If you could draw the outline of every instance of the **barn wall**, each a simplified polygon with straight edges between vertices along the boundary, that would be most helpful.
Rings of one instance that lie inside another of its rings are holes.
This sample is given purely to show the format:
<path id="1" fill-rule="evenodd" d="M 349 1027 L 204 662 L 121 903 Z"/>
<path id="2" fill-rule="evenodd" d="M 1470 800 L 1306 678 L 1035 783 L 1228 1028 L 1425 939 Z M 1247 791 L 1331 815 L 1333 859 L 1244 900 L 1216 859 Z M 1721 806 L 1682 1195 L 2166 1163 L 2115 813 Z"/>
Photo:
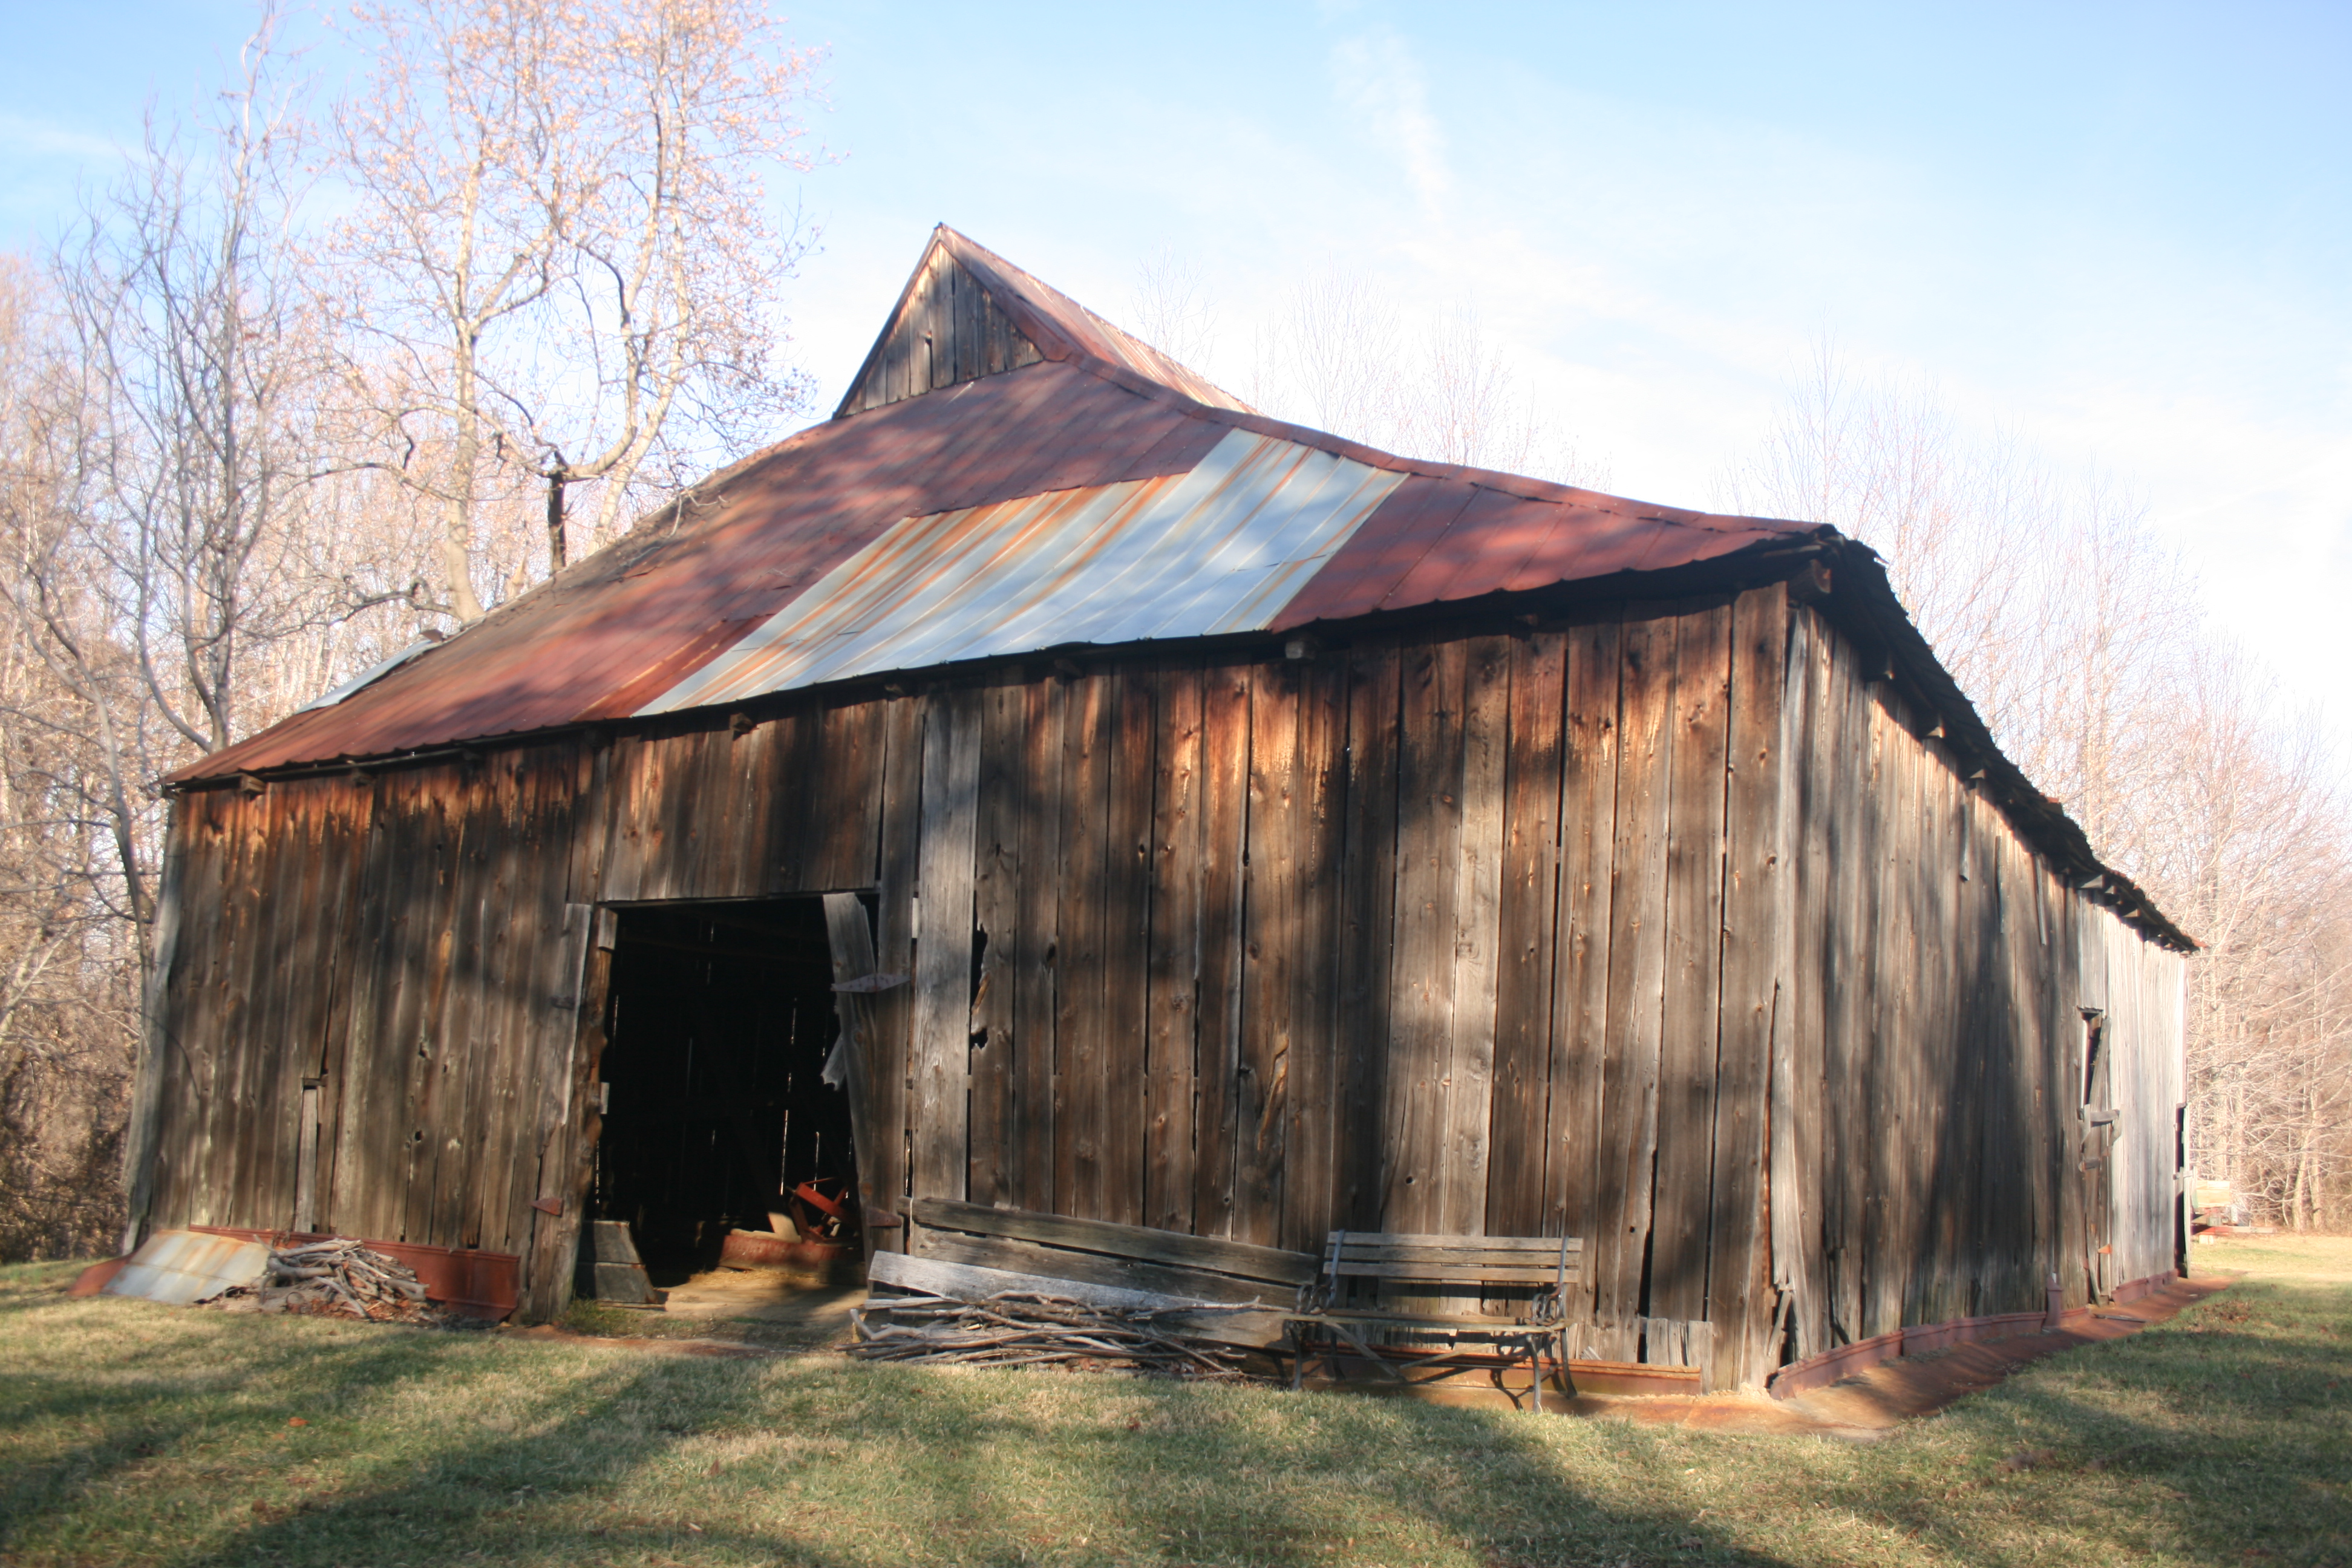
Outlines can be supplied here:
<path id="1" fill-rule="evenodd" d="M 289 1226 L 298 1207 L 302 1079 L 322 1082 L 316 1224 L 352 1233 L 524 1253 L 534 1309 L 551 1312 L 568 1289 L 598 1029 L 593 904 L 870 889 L 880 966 L 918 981 L 874 998 L 871 1075 L 884 1147 L 860 1153 L 872 1204 L 943 1195 L 1312 1250 L 1330 1227 L 1586 1237 L 1583 1347 L 1617 1359 L 1684 1353 L 1669 1324 L 1712 1321 L 1717 1382 L 1756 1381 L 1781 1354 L 1766 1331 L 1791 1296 L 1804 1348 L 2030 1296 L 2064 1216 L 2061 1108 L 2047 1096 L 2069 1037 L 2085 918 L 1857 674 L 1848 647 L 1775 586 L 1711 602 L 1622 607 L 1499 635 L 1389 635 L 1299 661 L 1236 653 L 1013 670 L 893 696 L 807 701 L 738 732 L 703 714 L 620 735 L 495 750 L 478 763 L 188 795 L 176 806 L 186 889 L 160 1128 L 155 1222 Z M 2117 927 L 2106 967 L 2159 993 L 2165 967 Z"/>
<path id="2" fill-rule="evenodd" d="M 1907 1325 L 2042 1307 L 2048 1275 L 2057 1273 L 2069 1302 L 2172 1268 L 2173 1115 L 2180 1096 L 2180 958 L 2148 942 L 2062 882 L 2029 852 L 1918 716 L 1867 668 L 1867 656 L 1805 609 L 1793 628 L 1790 684 L 1799 830 L 1792 942 L 1796 1010 L 1785 1079 L 1776 1086 L 1773 1230 L 1776 1284 L 1787 1292 L 1800 1356 Z M 2085 1008 L 2098 1009 L 2122 1099 L 2111 1255 L 2096 1255 L 2096 1215 L 2085 1208 L 2109 1196 L 2081 1167 L 2093 1148 L 2085 1111 Z"/>

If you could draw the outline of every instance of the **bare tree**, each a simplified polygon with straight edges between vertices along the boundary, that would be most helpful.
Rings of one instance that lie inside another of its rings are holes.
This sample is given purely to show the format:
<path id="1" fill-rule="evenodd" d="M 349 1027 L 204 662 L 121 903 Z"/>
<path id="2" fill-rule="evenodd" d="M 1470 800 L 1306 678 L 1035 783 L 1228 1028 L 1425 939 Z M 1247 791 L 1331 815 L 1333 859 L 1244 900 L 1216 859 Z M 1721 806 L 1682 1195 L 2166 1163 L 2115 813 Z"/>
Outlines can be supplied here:
<path id="1" fill-rule="evenodd" d="M 1905 603 L 2026 773 L 2063 800 L 2104 858 L 2141 882 L 2204 949 L 2189 964 L 2187 1026 L 2192 1144 L 2202 1167 L 2297 1225 L 2316 1224 L 2352 1170 L 2352 837 L 2315 721 L 2282 710 L 2267 675 L 2201 619 L 2193 579 L 2154 533 L 2138 501 L 2105 476 L 2067 479 L 2011 436 L 1966 433 L 1927 387 L 1856 376 L 1824 347 L 1794 382 L 1766 442 L 1736 468 L 1729 489 L 1739 510 L 1830 522 L 1882 551 Z"/>
<path id="2" fill-rule="evenodd" d="M 68 331 L 47 289 L 29 266 L 0 259 L 0 1257 L 69 1254 L 99 1243 L 115 1228 L 121 1202 L 114 1171 L 135 1005 L 139 948 L 121 879 L 124 827 L 135 851 L 145 847 L 140 795 L 125 796 L 119 719 L 137 686 L 126 651 L 109 633 L 105 602 L 89 585 L 101 566 L 75 539 L 84 428 Z"/>
<path id="3" fill-rule="evenodd" d="M 1336 268 L 1318 273 L 1294 289 L 1276 322 L 1258 335 L 1250 400 L 1299 422 L 1408 457 L 1513 472 L 1598 489 L 1608 483 L 1607 468 L 1580 450 L 1521 389 L 1509 355 L 1487 335 L 1476 310 L 1464 302 L 1442 309 L 1417 332 L 1401 305 L 1366 275 Z"/>
<path id="4" fill-rule="evenodd" d="M 1218 318 L 1206 276 L 1198 265 L 1164 243 L 1148 254 L 1139 267 L 1131 299 L 1131 318 L 1138 336 L 1186 367 L 1206 374 L 1216 345 Z"/>
<path id="5" fill-rule="evenodd" d="M 652 464 L 667 455 L 668 486 L 797 405 L 803 386 L 774 363 L 783 342 L 776 298 L 808 239 L 770 221 L 763 180 L 772 165 L 798 166 L 796 107 L 809 90 L 813 57 L 783 47 L 761 0 L 495 0 L 362 6 L 357 34 L 375 63 L 368 91 L 337 117 L 341 168 L 361 199 L 338 239 L 368 350 L 352 360 L 383 468 L 441 508 L 440 567 L 457 618 L 480 615 L 477 521 L 483 502 L 530 479 L 545 486 L 551 565 L 564 562 L 566 488 L 603 481 L 593 538 L 603 541 Z"/>

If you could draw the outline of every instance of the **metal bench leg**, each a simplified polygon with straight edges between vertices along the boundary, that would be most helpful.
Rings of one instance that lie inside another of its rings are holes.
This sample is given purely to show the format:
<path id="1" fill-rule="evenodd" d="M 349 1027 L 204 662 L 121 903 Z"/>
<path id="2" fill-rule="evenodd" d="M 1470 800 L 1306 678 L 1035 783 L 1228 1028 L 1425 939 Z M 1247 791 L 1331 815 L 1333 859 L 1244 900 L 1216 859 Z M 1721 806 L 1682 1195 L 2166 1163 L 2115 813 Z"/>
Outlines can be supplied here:
<path id="1" fill-rule="evenodd" d="M 1353 1326 L 1343 1323 L 1331 1324 L 1369 1361 L 1399 1384 L 1410 1386 L 1411 1379 L 1375 1352 Z"/>

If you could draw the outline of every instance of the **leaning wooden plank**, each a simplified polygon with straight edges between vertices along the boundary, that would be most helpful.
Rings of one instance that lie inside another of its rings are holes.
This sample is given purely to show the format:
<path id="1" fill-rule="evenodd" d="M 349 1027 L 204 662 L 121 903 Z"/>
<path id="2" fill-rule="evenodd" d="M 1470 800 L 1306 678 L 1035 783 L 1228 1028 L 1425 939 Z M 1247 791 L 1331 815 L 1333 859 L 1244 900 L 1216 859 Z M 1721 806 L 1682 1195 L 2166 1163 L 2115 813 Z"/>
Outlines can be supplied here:
<path id="1" fill-rule="evenodd" d="M 1179 1334 L 1226 1343 L 1265 1348 L 1283 1339 L 1285 1317 L 1281 1310 L 1237 1311 L 1192 1298 L 898 1254 L 879 1254 L 868 1274 L 870 1283 L 965 1300 L 980 1300 L 1003 1292 L 1025 1292 L 1072 1300 L 1097 1309 L 1142 1310 L 1177 1315 L 1157 1319 L 1155 1326 Z M 1183 1313 L 1187 1307 L 1209 1308 L 1195 1316 Z"/>
<path id="2" fill-rule="evenodd" d="M 868 1061 L 871 1052 L 873 1003 L 870 995 L 836 990 L 834 997 L 841 1031 L 837 1049 L 851 1121 L 852 1144 L 858 1173 L 861 1208 L 888 1208 L 885 1195 L 876 1191 L 871 1174 L 879 1135 Z M 876 964 L 871 931 L 863 901 L 854 893 L 831 893 L 823 898 L 831 962 L 836 987 L 875 973 Z"/>
<path id="3" fill-rule="evenodd" d="M 1026 1240 L 1211 1270 L 1294 1286 L 1311 1281 L 1318 1263 L 1313 1255 L 1169 1231 L 1024 1211 L 992 1208 L 944 1199 L 920 1198 L 913 1204 L 914 1218 L 925 1226 Z"/>
<path id="4" fill-rule="evenodd" d="M 885 721 L 882 821 L 877 874 L 877 931 L 876 963 L 887 973 L 910 973 L 913 961 L 914 889 L 917 882 L 924 698 L 904 697 L 892 700 Z M 881 1208 L 896 1212 L 905 1201 L 907 1172 L 906 1144 L 911 986 L 876 994 L 865 1014 L 874 1031 L 865 1052 L 873 1103 L 874 1147 L 857 1153 L 860 1187 L 870 1184 Z M 903 1247 L 903 1231 L 888 1227 L 877 1239 L 877 1246 Z"/>
<path id="5" fill-rule="evenodd" d="M 992 1268 L 1070 1279 L 1234 1304 L 1255 1302 L 1280 1309 L 1295 1300 L 1295 1290 L 1279 1283 L 1240 1279 L 1230 1276 L 1049 1247 L 1024 1241 L 982 1237 L 918 1226 L 912 1248 L 918 1256 Z"/>

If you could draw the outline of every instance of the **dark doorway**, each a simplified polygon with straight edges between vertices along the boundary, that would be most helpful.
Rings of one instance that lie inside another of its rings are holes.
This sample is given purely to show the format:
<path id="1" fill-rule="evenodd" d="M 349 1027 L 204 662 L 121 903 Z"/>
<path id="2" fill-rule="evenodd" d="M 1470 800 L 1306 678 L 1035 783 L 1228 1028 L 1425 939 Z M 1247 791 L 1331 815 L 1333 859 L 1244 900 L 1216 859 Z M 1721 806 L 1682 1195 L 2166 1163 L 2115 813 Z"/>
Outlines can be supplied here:
<path id="1" fill-rule="evenodd" d="M 808 897 L 637 906 L 620 910 L 608 991 L 609 1034 L 602 1068 L 605 1110 L 595 1157 L 593 1211 L 597 1218 L 626 1221 L 656 1284 L 674 1284 L 694 1271 L 715 1267 L 730 1229 L 765 1231 L 797 1187 L 812 1182 L 835 1197 L 856 1191 L 847 1097 L 822 1081 L 826 1055 L 839 1034 L 823 902 Z"/>

